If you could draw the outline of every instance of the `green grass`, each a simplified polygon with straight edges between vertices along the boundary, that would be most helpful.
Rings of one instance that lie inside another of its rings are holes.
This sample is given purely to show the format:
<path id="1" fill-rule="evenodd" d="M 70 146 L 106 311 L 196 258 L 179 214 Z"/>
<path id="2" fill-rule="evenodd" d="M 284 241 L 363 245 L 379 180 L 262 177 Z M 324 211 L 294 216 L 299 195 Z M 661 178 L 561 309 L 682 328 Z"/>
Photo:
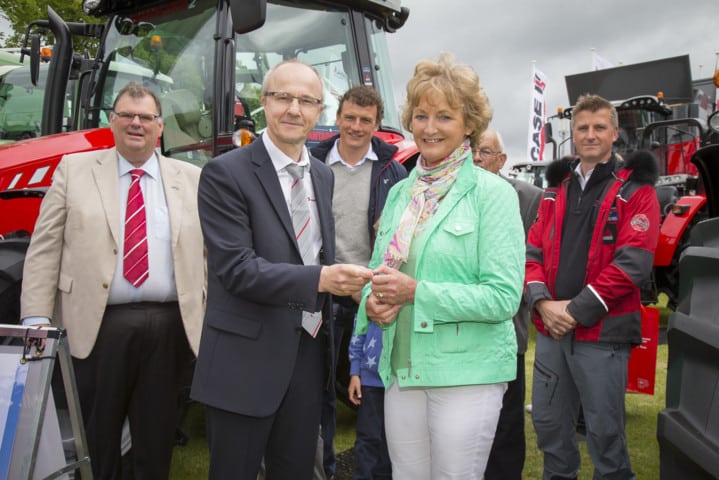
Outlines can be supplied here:
<path id="1" fill-rule="evenodd" d="M 659 345 L 658 350 L 655 389 L 655 395 L 626 394 L 626 426 L 627 440 L 633 468 L 638 479 L 652 479 L 659 478 L 659 447 L 656 437 L 657 415 L 664 408 L 665 402 L 668 345 Z M 170 478 L 174 480 L 198 480 L 207 478 L 208 456 L 204 424 L 204 410 L 201 405 L 192 404 L 187 419 L 190 442 L 185 446 L 177 447 L 174 453 Z M 354 443 L 355 412 L 340 403 L 338 407 L 335 448 L 338 453 L 351 448 Z M 536 448 L 536 437 L 531 421 L 530 413 L 525 415 L 525 427 L 527 438 L 527 454 L 523 478 L 532 480 L 541 478 L 542 466 L 541 452 Z M 536 329 L 531 328 L 529 345 L 526 357 L 527 403 L 530 403 Z M 593 468 L 584 442 L 579 442 L 582 458 L 582 468 L 579 475 L 579 480 L 592 478 Z M 666 325 L 666 317 L 670 312 L 665 308 L 661 308 L 661 325 Z"/>

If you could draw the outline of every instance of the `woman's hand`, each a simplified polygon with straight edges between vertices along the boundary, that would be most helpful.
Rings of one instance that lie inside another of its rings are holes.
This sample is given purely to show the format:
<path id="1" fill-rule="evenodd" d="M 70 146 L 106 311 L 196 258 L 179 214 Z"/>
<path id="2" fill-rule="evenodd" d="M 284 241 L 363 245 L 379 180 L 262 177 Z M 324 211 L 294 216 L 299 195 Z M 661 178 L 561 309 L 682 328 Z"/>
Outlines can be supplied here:
<path id="1" fill-rule="evenodd" d="M 414 303 L 414 298 L 417 285 L 418 282 L 413 278 L 399 271 L 382 264 L 373 271 L 372 288 L 372 295 L 384 304 L 395 305 L 402 305 L 408 303 Z"/>
<path id="2" fill-rule="evenodd" d="M 374 294 L 370 294 L 368 297 L 365 305 L 367 317 L 381 328 L 383 328 L 393 322 L 396 318 L 402 306 L 401 304 L 393 305 L 381 302 Z"/>

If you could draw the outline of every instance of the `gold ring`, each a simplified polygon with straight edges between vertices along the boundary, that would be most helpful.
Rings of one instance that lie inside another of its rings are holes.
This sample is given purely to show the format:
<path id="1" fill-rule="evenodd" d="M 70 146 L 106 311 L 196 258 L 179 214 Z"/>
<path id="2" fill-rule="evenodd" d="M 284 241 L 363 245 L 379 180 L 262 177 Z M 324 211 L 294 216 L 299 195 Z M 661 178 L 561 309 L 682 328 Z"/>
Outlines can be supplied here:
<path id="1" fill-rule="evenodd" d="M 385 296 L 383 294 L 382 292 L 378 292 L 375 294 L 376 298 L 381 299 Z"/>

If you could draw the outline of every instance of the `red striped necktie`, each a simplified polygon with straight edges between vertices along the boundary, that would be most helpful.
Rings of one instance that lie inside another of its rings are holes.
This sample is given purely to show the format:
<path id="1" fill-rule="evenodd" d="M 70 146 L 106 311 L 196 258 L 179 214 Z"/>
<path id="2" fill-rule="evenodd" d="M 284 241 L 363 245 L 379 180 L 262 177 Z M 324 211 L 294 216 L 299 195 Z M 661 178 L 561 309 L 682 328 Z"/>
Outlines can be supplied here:
<path id="1" fill-rule="evenodd" d="M 146 229 L 146 217 L 144 200 L 140 184 L 140 179 L 145 172 L 141 169 L 134 169 L 130 171 L 132 178 L 128 193 L 125 224 L 123 270 L 123 275 L 134 287 L 138 287 L 149 277 L 148 248 Z"/>
<path id="2" fill-rule="evenodd" d="M 290 164 L 285 167 L 293 180 L 291 187 L 290 206 L 293 225 L 299 250 L 305 265 L 310 265 L 315 264 L 316 260 L 313 241 L 311 237 L 310 218 L 309 198 L 303 183 L 303 179 L 305 171 L 305 167 L 297 164 Z M 302 326 L 312 337 L 316 336 L 320 328 L 322 321 L 321 312 L 311 312 L 303 311 L 302 322 Z"/>

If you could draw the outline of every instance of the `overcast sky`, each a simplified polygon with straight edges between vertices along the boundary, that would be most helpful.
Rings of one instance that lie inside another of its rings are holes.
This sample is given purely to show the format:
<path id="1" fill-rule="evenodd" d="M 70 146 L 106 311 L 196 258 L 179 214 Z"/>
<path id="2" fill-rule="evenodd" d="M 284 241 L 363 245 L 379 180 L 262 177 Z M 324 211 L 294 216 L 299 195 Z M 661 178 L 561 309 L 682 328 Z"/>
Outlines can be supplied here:
<path id="1" fill-rule="evenodd" d="M 543 0 L 508 0 L 501 2 L 474 0 L 402 0 L 402 4 L 410 8 L 410 16 L 404 27 L 388 37 L 398 104 L 404 102 L 406 81 L 411 77 L 416 62 L 425 58 L 437 58 L 442 51 L 452 52 L 459 62 L 474 66 L 495 110 L 492 126 L 503 134 L 508 154 L 508 164 L 526 160 L 532 72 L 532 61 L 548 78 L 547 101 L 547 115 L 555 114 L 557 107 L 569 107 L 564 76 L 592 71 L 592 48 L 602 57 L 615 65 L 636 63 L 689 54 L 693 79 L 710 77 L 714 70 L 716 53 L 719 49 L 719 0 L 694 0 L 688 3 L 669 0 Z"/>

